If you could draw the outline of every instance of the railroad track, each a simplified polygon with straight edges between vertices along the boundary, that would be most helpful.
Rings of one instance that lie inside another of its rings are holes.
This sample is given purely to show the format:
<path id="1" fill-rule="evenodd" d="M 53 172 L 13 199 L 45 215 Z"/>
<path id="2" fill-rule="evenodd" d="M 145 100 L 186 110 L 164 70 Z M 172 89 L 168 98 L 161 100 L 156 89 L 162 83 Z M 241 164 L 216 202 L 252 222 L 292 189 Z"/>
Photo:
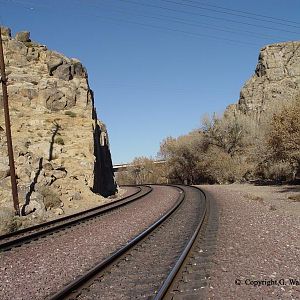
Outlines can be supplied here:
<path id="1" fill-rule="evenodd" d="M 175 300 L 186 299 L 207 299 L 207 289 L 209 288 L 210 276 L 210 270 L 212 259 L 216 249 L 216 245 L 218 228 L 218 208 L 215 199 L 211 197 L 211 195 L 206 193 L 207 203 L 207 209 L 206 214 L 201 226 L 198 231 L 196 238 L 191 241 L 189 247 L 189 251 L 186 251 L 186 255 L 182 255 L 180 263 L 176 266 L 163 287 L 161 289 L 155 299 Z"/>
<path id="2" fill-rule="evenodd" d="M 207 215 L 208 200 L 203 192 L 195 187 L 181 186 L 174 186 L 175 189 L 180 190 L 180 194 L 174 206 L 169 210 L 153 224 L 110 256 L 103 260 L 98 262 L 94 267 L 78 277 L 55 294 L 46 299 L 52 300 L 63 299 L 154 299 L 158 300 L 168 296 L 175 279 L 198 235 L 202 225 Z"/>
<path id="3" fill-rule="evenodd" d="M 130 195 L 122 198 L 118 200 L 96 207 L 74 214 L 50 221 L 33 226 L 0 236 L 0 251 L 6 251 L 16 247 L 22 246 L 23 244 L 27 244 L 35 240 L 42 238 L 46 236 L 66 229 L 98 217 L 104 214 L 120 208 L 127 204 L 140 199 L 151 192 L 152 188 L 149 186 L 137 186 L 137 191 Z"/>

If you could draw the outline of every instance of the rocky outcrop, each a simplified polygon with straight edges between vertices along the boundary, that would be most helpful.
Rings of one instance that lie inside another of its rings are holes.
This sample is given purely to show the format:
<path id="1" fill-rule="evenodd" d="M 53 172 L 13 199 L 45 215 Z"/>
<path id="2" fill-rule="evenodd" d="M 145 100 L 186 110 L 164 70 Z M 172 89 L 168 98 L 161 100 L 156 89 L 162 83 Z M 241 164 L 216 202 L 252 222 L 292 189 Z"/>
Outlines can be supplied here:
<path id="1" fill-rule="evenodd" d="M 296 42 L 288 42 L 269 45 L 261 49 L 255 73 L 245 84 L 241 91 L 239 100 L 237 105 L 231 105 L 227 110 L 238 110 L 259 120 L 262 112 L 269 110 L 277 106 L 281 106 L 286 102 L 296 98 L 300 91 L 300 41 Z"/>
<path id="2" fill-rule="evenodd" d="M 20 200 L 24 204 L 24 211 L 33 211 L 45 207 L 45 202 L 53 201 L 55 207 L 61 207 L 74 199 L 83 199 L 97 197 L 93 192 L 106 196 L 113 194 L 116 189 L 112 168 L 107 132 L 105 126 L 97 117 L 93 101 L 93 94 L 89 87 L 87 72 L 79 60 L 68 58 L 57 52 L 48 50 L 46 46 L 31 41 L 29 32 L 19 32 L 13 39 L 9 28 L 2 28 L 2 34 L 7 75 L 8 79 L 8 90 L 14 150 Z M 0 201 L 4 205 L 11 206 L 10 185 L 3 110 L 0 108 Z M 0 87 L 0 107 L 3 107 L 2 91 Z"/>

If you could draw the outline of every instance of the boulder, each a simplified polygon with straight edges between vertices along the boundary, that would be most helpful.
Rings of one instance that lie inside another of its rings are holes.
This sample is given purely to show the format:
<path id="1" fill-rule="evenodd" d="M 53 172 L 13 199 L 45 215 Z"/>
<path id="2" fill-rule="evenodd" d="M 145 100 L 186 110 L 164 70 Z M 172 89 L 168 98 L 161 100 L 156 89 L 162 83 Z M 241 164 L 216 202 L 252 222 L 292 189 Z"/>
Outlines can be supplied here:
<path id="1" fill-rule="evenodd" d="M 50 76 L 52 76 L 54 71 L 61 65 L 63 64 L 63 59 L 59 57 L 54 57 L 50 59 L 51 60 L 47 62 L 48 71 Z"/>
<path id="2" fill-rule="evenodd" d="M 1 26 L 1 36 L 5 37 L 9 37 L 10 39 L 11 35 L 11 29 L 7 27 Z"/>
<path id="3" fill-rule="evenodd" d="M 49 162 L 48 162 L 44 164 L 43 167 L 45 171 L 52 171 L 53 169 L 53 167 L 51 163 Z"/>
<path id="4" fill-rule="evenodd" d="M 30 200 L 29 204 L 24 206 L 24 213 L 25 215 L 29 215 L 29 214 L 33 213 L 38 216 L 40 217 L 44 216 L 45 212 L 46 212 L 45 205 L 42 203 L 35 200 Z"/>
<path id="5" fill-rule="evenodd" d="M 28 42 L 32 41 L 30 39 L 30 32 L 26 31 L 20 31 L 22 32 L 18 32 L 15 37 L 16 40 L 22 42 Z"/>
<path id="6" fill-rule="evenodd" d="M 54 170 L 52 171 L 52 175 L 55 179 L 59 179 L 64 178 L 67 176 L 67 172 L 64 170 Z"/>
<path id="7" fill-rule="evenodd" d="M 52 72 L 53 76 L 54 76 L 62 80 L 69 81 L 71 78 L 72 80 L 71 70 L 71 66 L 68 64 L 64 64 L 60 65 Z"/>
<path id="8" fill-rule="evenodd" d="M 45 104 L 45 106 L 46 108 L 51 110 L 52 111 L 57 111 L 62 110 L 67 106 L 67 102 L 65 98 L 64 99 L 64 94 L 60 91 L 54 88 L 50 88 L 40 91 L 39 96 Z"/>
<path id="9" fill-rule="evenodd" d="M 72 73 L 73 77 L 81 78 L 85 78 L 87 77 L 87 73 L 86 70 L 79 61 L 75 61 L 72 66 L 72 71 L 73 71 Z"/>
<path id="10" fill-rule="evenodd" d="M 31 180 L 31 170 L 27 167 L 21 166 L 17 166 L 16 171 L 16 173 L 17 179 L 18 177 L 21 181 L 29 183 Z"/>
<path id="11" fill-rule="evenodd" d="M 64 214 L 64 210 L 61 208 L 55 208 L 53 211 L 54 214 L 57 215 L 63 215 Z"/>

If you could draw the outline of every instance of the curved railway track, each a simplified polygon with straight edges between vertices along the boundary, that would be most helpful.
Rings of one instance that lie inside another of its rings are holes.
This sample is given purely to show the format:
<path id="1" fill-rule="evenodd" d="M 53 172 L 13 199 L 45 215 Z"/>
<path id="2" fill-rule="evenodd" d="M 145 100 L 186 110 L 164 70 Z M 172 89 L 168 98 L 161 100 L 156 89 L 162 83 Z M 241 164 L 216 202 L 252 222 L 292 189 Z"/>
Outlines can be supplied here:
<path id="1" fill-rule="evenodd" d="M 94 266 L 125 245 L 133 238 L 137 236 L 167 212 L 176 202 L 180 194 L 178 189 L 166 186 L 153 186 L 151 193 L 135 201 L 93 219 L 54 233 L 20 247 L 13 247 L 11 251 L 5 251 L 0 254 L 0 300 L 21 299 L 46 299 L 62 288 L 67 284 Z"/>
<path id="2" fill-rule="evenodd" d="M 137 191 L 132 194 L 115 201 L 96 207 L 80 212 L 60 218 L 23 229 L 7 234 L 0 236 L 0 251 L 6 251 L 19 246 L 30 243 L 31 241 L 36 240 L 59 231 L 64 230 L 67 228 L 98 217 L 104 214 L 120 208 L 127 204 L 140 199 L 151 192 L 152 188 L 149 186 L 137 186 Z"/>
<path id="3" fill-rule="evenodd" d="M 182 191 L 175 205 L 153 224 L 117 251 L 107 258 L 99 262 L 91 269 L 77 278 L 55 294 L 46 299 L 111 299 L 162 299 L 167 293 L 192 246 L 197 236 L 206 216 L 208 201 L 204 193 L 200 190 L 194 187 L 182 186 L 175 186 L 173 187 Z"/>
<path id="4" fill-rule="evenodd" d="M 181 262 L 174 270 L 166 284 L 161 288 L 156 297 L 156 299 L 174 300 L 185 299 L 207 299 L 207 289 L 210 283 L 210 270 L 213 256 L 215 252 L 217 243 L 218 222 L 219 218 L 218 213 L 218 208 L 215 199 L 210 194 L 206 194 L 207 200 L 207 212 L 197 236 L 190 245 L 191 246 L 185 257 L 182 257 Z"/>

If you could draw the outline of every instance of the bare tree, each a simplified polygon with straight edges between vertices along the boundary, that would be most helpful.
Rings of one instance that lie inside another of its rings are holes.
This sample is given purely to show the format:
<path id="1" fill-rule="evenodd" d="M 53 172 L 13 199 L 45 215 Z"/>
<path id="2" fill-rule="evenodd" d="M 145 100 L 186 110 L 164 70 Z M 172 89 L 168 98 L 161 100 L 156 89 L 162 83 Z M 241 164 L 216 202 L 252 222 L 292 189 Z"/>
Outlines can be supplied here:
<path id="1" fill-rule="evenodd" d="M 289 163 L 292 168 L 292 175 L 294 179 L 296 174 L 296 173 L 300 171 L 300 96 L 298 96 L 296 100 L 284 106 L 280 112 L 273 115 L 271 123 L 270 129 L 267 136 L 267 140 L 271 155 L 274 161 L 281 162 L 285 162 Z"/>

